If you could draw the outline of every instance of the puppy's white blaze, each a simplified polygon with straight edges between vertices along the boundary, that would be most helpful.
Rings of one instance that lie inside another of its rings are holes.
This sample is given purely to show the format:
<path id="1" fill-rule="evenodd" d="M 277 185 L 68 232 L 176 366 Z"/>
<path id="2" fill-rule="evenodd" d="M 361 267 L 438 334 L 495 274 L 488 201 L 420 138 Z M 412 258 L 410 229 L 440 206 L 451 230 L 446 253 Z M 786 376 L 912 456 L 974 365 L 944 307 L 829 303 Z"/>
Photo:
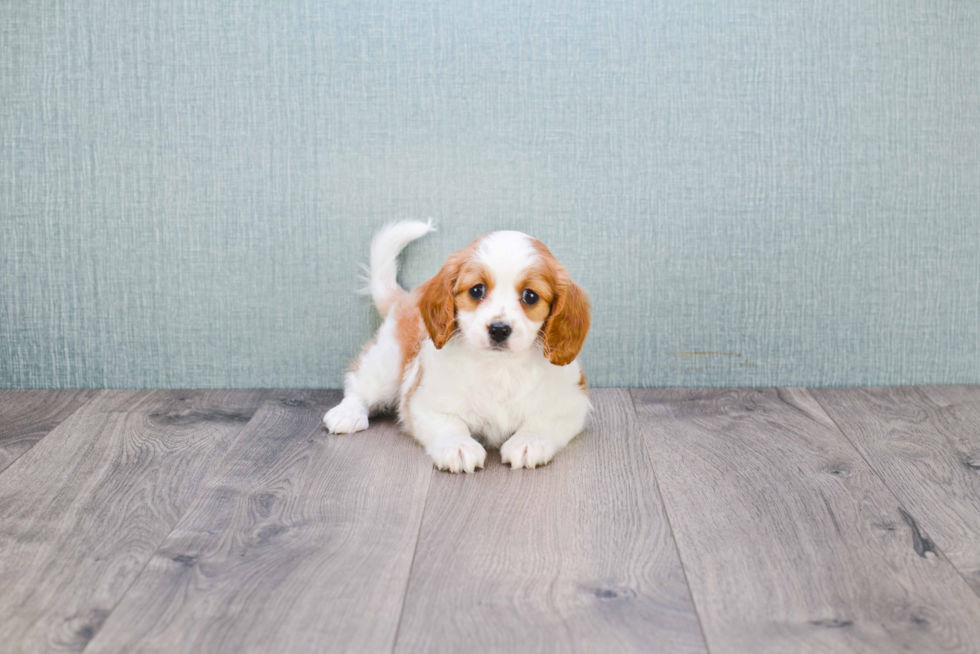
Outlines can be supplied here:
<path id="1" fill-rule="evenodd" d="M 493 287 L 475 311 L 459 311 L 457 318 L 460 331 L 465 341 L 477 349 L 490 349 L 493 345 L 488 333 L 488 326 L 492 323 L 504 323 L 512 329 L 511 335 L 496 353 L 509 352 L 523 353 L 534 347 L 543 321 L 537 322 L 529 319 L 522 307 L 520 293 L 517 284 L 528 269 L 539 257 L 529 236 L 518 231 L 499 231 L 486 236 L 477 245 L 474 258 L 493 273 Z"/>
<path id="2" fill-rule="evenodd" d="M 478 244 L 475 255 L 480 261 L 490 267 L 496 273 L 504 274 L 508 272 L 518 274 L 534 261 L 538 256 L 528 235 L 518 231 L 498 231 L 485 236 Z"/>

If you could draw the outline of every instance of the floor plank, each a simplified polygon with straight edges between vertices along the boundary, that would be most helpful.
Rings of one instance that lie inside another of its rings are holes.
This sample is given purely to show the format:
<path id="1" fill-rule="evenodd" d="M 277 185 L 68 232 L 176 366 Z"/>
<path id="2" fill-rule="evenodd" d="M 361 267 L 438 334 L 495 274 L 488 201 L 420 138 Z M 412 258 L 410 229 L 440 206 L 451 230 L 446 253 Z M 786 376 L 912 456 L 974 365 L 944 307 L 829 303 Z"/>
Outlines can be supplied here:
<path id="1" fill-rule="evenodd" d="M 588 429 L 546 467 L 533 470 L 511 470 L 500 463 L 498 453 L 491 453 L 485 470 L 472 475 L 452 475 L 434 471 L 396 649 L 400 652 L 705 652 L 705 647 L 645 450 L 638 434 L 630 394 L 621 390 L 591 391 L 595 407 Z"/>
<path id="2" fill-rule="evenodd" d="M 676 539 L 711 652 L 891 652 L 976 651 L 980 636 L 980 602 L 946 559 L 922 545 L 927 537 L 904 520 L 901 505 L 806 390 L 701 389 L 697 390 L 636 390 L 634 397 Z"/>
<path id="3" fill-rule="evenodd" d="M 980 596 L 980 387 L 932 387 L 817 389 L 813 393 L 840 428 L 873 467 L 938 547 L 964 576 L 976 593 Z"/>
<path id="4" fill-rule="evenodd" d="M 210 473 L 256 409 L 264 393 L 252 391 L 100 391 L 0 475 L 0 626 L 0 642 L 19 651 L 82 651 L 190 502 L 204 478 Z"/>
<path id="5" fill-rule="evenodd" d="M 292 392 L 285 400 L 265 404 L 229 454 L 223 467 L 214 475 L 91 644 L 85 654 L 126 651 L 153 652 L 378 652 L 391 651 L 425 502 L 432 462 L 390 419 L 375 421 L 367 432 L 343 436 L 327 435 L 320 421 L 325 410 L 340 400 L 340 394 Z"/>
<path id="6" fill-rule="evenodd" d="M 95 390 L 0 390 L 0 473 L 4 470 L 95 394 Z"/>

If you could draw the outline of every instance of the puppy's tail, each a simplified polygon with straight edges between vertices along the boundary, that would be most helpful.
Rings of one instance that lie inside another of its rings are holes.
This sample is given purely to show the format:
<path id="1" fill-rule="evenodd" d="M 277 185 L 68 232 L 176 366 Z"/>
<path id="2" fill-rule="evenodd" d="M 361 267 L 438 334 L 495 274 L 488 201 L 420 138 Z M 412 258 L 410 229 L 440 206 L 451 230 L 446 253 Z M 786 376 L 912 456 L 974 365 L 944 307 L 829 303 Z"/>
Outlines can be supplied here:
<path id="1" fill-rule="evenodd" d="M 364 292 L 370 294 L 380 314 L 385 317 L 395 302 L 407 292 L 397 284 L 398 255 L 409 243 L 436 230 L 430 218 L 427 222 L 415 221 L 401 221 L 389 224 L 378 231 L 372 241 L 370 251 L 370 265 L 368 271 L 368 287 Z"/>

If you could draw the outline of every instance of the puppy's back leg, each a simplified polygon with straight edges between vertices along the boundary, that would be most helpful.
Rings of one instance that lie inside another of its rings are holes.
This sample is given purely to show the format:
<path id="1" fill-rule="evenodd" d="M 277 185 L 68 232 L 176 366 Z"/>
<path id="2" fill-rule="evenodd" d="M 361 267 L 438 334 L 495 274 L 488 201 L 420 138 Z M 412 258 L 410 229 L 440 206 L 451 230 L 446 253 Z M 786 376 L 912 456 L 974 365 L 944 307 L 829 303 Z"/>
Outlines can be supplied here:
<path id="1" fill-rule="evenodd" d="M 331 433 L 340 434 L 357 432 L 367 428 L 369 414 L 392 406 L 396 403 L 399 391 L 401 354 L 394 332 L 393 316 L 388 317 L 381 327 L 374 341 L 370 343 L 355 361 L 345 376 L 344 400 L 324 415 L 324 423 Z"/>

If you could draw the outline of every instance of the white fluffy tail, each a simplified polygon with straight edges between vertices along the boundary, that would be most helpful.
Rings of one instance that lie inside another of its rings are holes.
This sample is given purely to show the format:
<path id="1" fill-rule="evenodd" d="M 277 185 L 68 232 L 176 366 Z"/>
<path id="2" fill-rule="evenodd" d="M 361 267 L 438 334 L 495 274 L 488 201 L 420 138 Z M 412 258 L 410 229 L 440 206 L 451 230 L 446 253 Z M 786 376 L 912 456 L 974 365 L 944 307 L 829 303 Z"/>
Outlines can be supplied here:
<path id="1" fill-rule="evenodd" d="M 427 222 L 415 221 L 401 221 L 389 224 L 378 231 L 372 240 L 370 251 L 370 264 L 368 272 L 369 292 L 380 314 L 385 317 L 396 300 L 407 292 L 397 284 L 398 255 L 409 243 L 436 230 L 430 218 Z"/>

